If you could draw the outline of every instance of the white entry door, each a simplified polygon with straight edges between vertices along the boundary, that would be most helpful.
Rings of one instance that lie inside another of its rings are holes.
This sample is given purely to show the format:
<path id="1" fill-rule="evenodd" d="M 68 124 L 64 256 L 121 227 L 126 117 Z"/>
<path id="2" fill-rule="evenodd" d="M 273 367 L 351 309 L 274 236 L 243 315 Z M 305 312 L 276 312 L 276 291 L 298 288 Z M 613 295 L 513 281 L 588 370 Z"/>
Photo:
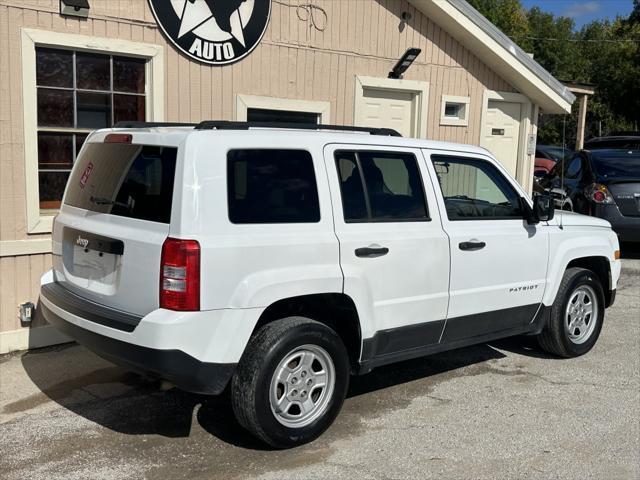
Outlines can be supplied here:
<path id="1" fill-rule="evenodd" d="M 522 107 L 522 103 L 489 100 L 482 132 L 481 146 L 489 150 L 508 171 L 514 177 L 516 177 L 521 120 Z"/>
<path id="2" fill-rule="evenodd" d="M 356 117 L 355 122 L 357 126 L 395 129 L 405 137 L 417 137 L 416 126 L 416 107 L 417 95 L 411 92 L 370 88 L 364 88 L 362 98 L 357 99 Z"/>

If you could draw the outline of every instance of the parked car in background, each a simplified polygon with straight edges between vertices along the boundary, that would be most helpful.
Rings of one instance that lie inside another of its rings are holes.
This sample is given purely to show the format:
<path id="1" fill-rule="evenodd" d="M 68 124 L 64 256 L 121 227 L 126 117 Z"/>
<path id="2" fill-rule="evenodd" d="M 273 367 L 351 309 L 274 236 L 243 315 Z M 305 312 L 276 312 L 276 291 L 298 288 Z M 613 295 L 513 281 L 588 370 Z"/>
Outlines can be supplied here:
<path id="1" fill-rule="evenodd" d="M 619 149 L 640 150 L 640 132 L 621 132 L 610 136 L 599 137 L 588 140 L 585 144 L 584 148 L 588 150 Z"/>
<path id="2" fill-rule="evenodd" d="M 569 209 L 575 212 L 599 217 L 609 221 L 621 240 L 625 242 L 640 242 L 640 150 L 603 149 L 590 151 L 583 150 L 575 154 L 571 160 L 565 163 L 564 174 L 562 176 L 562 165 L 558 164 L 547 177 L 541 179 L 540 186 L 554 194 L 558 205 L 557 192 L 565 192 L 564 210 Z"/>
<path id="3" fill-rule="evenodd" d="M 540 145 L 536 145 L 536 155 L 534 169 L 534 177 L 539 178 L 543 177 L 550 173 L 557 162 L 563 159 L 569 159 L 575 153 L 571 150 L 560 146 Z"/>

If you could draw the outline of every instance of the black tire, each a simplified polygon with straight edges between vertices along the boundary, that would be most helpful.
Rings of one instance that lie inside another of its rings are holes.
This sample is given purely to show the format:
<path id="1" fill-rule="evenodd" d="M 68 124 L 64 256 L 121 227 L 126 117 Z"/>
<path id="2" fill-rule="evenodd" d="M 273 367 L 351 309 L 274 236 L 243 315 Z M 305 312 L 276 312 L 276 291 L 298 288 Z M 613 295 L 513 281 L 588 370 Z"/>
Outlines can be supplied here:
<path id="1" fill-rule="evenodd" d="M 568 268 L 564 274 L 555 300 L 552 306 L 550 317 L 542 332 L 537 337 L 539 344 L 543 350 L 560 357 L 569 358 L 583 355 L 590 351 L 596 343 L 601 331 L 604 319 L 605 301 L 603 288 L 598 278 L 592 271 L 581 268 Z M 581 344 L 573 342 L 565 326 L 565 313 L 568 303 L 571 299 L 574 292 L 584 286 L 590 287 L 595 293 L 597 304 L 594 310 L 598 313 L 594 321 L 596 322 L 589 335 Z"/>
<path id="2" fill-rule="evenodd" d="M 231 382 L 231 397 L 233 409 L 238 422 L 251 433 L 269 445 L 276 448 L 289 448 L 307 443 L 317 438 L 332 424 L 342 407 L 349 383 L 349 361 L 346 349 L 341 339 L 333 330 L 321 323 L 302 317 L 289 317 L 272 322 L 260 328 L 252 337 L 239 363 Z M 272 379 L 280 362 L 294 350 L 305 345 L 313 345 L 321 348 L 329 355 L 333 363 L 335 378 L 333 393 L 329 396 L 322 414 L 308 425 L 297 428 L 291 428 L 282 424 L 271 409 L 270 392 Z"/>

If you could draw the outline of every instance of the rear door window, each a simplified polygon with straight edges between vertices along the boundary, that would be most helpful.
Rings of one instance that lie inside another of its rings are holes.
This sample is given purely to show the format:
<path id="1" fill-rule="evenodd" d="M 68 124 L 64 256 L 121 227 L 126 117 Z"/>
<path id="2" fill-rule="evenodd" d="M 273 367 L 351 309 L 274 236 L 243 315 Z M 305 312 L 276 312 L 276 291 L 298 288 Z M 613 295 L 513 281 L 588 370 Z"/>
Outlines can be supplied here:
<path id="1" fill-rule="evenodd" d="M 71 206 L 101 213 L 161 223 L 170 223 L 177 154 L 177 148 L 173 147 L 112 143 L 89 143 L 75 165 L 67 187 L 64 203 Z"/>
<path id="2" fill-rule="evenodd" d="M 407 153 L 360 151 L 339 151 L 334 154 L 339 176 L 345 222 L 382 222 L 405 221 L 424 221 L 429 219 L 421 177 L 415 156 Z"/>
<path id="3" fill-rule="evenodd" d="M 315 223 L 320 221 L 320 212 L 317 187 L 312 156 L 308 151 L 302 150 L 272 149 L 244 149 L 229 151 L 227 161 L 228 199 L 229 219 L 234 224 L 305 223 Z"/>

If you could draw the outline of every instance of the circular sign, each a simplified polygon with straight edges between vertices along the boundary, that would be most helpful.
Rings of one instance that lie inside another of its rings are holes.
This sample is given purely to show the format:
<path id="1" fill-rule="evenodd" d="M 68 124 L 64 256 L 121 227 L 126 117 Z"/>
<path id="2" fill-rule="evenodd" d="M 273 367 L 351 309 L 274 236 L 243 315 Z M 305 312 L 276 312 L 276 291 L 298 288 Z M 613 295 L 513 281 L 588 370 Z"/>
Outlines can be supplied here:
<path id="1" fill-rule="evenodd" d="M 269 20 L 271 8 L 271 0 L 148 0 L 157 22 L 165 34 L 177 48 L 190 57 L 201 62 L 212 65 L 223 65 L 233 63 L 248 55 L 259 43 L 266 30 Z"/>

